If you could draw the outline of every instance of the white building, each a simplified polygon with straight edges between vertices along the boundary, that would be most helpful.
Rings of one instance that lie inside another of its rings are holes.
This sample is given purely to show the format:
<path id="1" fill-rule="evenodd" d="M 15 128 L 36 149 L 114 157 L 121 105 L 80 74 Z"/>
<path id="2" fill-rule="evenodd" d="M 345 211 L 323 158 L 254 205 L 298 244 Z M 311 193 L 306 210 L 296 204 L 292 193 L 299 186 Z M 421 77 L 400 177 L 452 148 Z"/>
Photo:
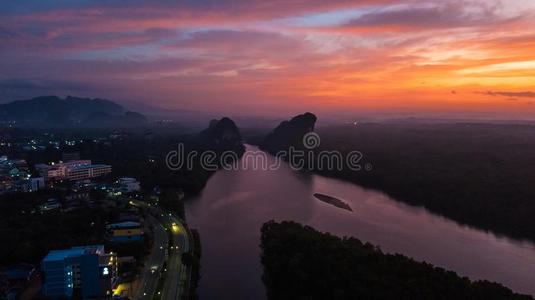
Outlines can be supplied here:
<path id="1" fill-rule="evenodd" d="M 112 172 L 112 168 L 110 165 L 98 164 L 91 164 L 87 165 L 83 165 L 77 166 L 67 170 L 67 179 L 73 181 L 89 179 L 109 174 Z"/>
<path id="2" fill-rule="evenodd" d="M 140 190 L 140 182 L 139 182 L 134 178 L 127 177 L 123 177 L 118 179 L 119 189 L 120 192 L 125 193 L 135 192 Z"/>
<path id="3" fill-rule="evenodd" d="M 75 160 L 67 162 L 53 163 L 51 165 L 43 164 L 38 164 L 35 166 L 41 176 L 45 178 L 45 180 L 52 180 L 67 179 L 75 181 L 76 180 L 83 180 L 101 176 L 111 173 L 111 166 L 100 164 L 92 164 L 91 160 Z"/>

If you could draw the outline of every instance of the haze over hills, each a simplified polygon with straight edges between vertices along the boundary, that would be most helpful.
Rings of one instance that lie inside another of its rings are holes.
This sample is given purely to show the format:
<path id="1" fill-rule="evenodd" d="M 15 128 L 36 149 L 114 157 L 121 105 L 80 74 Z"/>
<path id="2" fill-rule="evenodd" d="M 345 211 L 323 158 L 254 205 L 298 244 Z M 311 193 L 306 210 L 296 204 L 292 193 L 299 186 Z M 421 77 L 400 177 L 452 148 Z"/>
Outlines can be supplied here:
<path id="1" fill-rule="evenodd" d="M 106 127 L 110 126 L 121 127 L 127 127 L 143 125 L 147 122 L 147 118 L 140 113 L 127 111 L 124 107 L 112 101 L 98 98 L 93 99 L 89 98 L 82 98 L 69 96 L 63 99 L 56 96 L 43 96 L 25 100 L 20 100 L 0 105 L 0 122 L 7 124 L 11 124 L 21 126 L 27 126 L 60 127 L 65 126 L 88 127 Z"/>
<path id="2" fill-rule="evenodd" d="M 64 98 L 56 96 L 40 96 L 29 99 L 17 100 L 0 104 L 0 124 L 9 125 L 13 127 L 53 127 L 57 128 L 66 127 L 92 128 L 117 127 L 163 126 L 168 127 L 179 126 L 186 131 L 195 132 L 206 128 L 206 121 L 222 117 L 217 113 L 186 109 L 167 109 L 145 103 L 132 101 L 108 100 L 100 98 L 92 98 L 69 96 Z M 243 126 L 250 128 L 270 128 L 281 119 L 256 116 L 228 115 Z"/>

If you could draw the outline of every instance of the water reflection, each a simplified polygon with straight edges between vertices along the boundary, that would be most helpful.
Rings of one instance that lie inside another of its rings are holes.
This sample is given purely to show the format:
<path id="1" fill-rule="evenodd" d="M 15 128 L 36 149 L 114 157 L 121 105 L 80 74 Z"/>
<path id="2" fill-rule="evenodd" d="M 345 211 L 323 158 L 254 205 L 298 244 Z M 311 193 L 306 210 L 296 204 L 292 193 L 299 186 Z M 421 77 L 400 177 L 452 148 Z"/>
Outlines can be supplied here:
<path id="1" fill-rule="evenodd" d="M 353 236 L 380 246 L 384 251 L 397 252 L 447 268 L 474 279 L 482 278 L 500 282 L 520 292 L 535 294 L 535 287 L 531 284 L 535 277 L 535 246 L 528 242 L 522 243 L 497 237 L 492 234 L 459 225 L 442 217 L 429 213 L 425 209 L 413 207 L 394 201 L 382 193 L 363 189 L 356 185 L 307 173 L 295 172 L 285 165 L 279 171 L 247 170 L 219 171 L 211 178 L 200 197 L 187 205 L 188 222 L 200 231 L 202 244 L 202 277 L 199 289 L 202 299 L 265 299 L 261 275 L 259 240 L 261 224 L 269 220 L 294 220 L 334 234 Z M 350 205 L 354 212 L 345 211 L 317 200 L 313 197 L 313 193 L 322 193 L 342 199 Z"/>

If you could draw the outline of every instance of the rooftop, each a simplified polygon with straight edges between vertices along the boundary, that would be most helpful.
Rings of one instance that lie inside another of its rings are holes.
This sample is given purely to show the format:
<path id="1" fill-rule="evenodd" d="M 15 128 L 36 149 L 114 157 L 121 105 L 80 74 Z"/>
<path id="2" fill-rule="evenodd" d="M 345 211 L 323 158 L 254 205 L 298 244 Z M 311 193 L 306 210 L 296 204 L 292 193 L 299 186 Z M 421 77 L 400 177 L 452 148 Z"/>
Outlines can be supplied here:
<path id="1" fill-rule="evenodd" d="M 76 166 L 71 169 L 71 171 L 81 170 L 95 168 L 107 167 L 111 167 L 110 165 L 100 164 L 92 164 L 90 165 L 84 165 Z"/>
<path id="2" fill-rule="evenodd" d="M 69 249 L 55 250 L 50 251 L 47 255 L 43 260 L 43 262 L 58 261 L 63 260 L 68 257 L 72 257 L 79 256 L 85 254 L 96 253 L 99 249 L 101 253 L 105 250 L 103 245 L 90 245 L 88 246 L 73 247 Z"/>
<path id="3" fill-rule="evenodd" d="M 129 177 L 122 177 L 118 179 L 120 181 L 127 182 L 131 182 L 138 181 L 135 178 Z"/>
<path id="4" fill-rule="evenodd" d="M 140 225 L 140 223 L 131 221 L 127 221 L 123 222 L 115 223 L 107 225 L 107 227 L 112 228 L 118 228 L 135 227 L 139 227 Z"/>

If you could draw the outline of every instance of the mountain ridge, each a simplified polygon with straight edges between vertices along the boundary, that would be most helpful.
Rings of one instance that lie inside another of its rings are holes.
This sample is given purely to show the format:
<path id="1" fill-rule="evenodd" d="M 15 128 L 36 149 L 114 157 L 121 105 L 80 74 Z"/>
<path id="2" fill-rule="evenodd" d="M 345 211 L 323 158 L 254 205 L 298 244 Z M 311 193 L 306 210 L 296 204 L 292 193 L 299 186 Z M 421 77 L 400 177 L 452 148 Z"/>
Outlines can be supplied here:
<path id="1" fill-rule="evenodd" d="M 64 126 L 85 127 L 125 127 L 138 126 L 148 122 L 145 116 L 136 112 L 130 112 L 124 107 L 110 100 L 99 98 L 85 98 L 70 96 L 63 98 L 56 96 L 41 96 L 23 100 L 17 100 L 4 104 L 0 104 L 0 122 L 18 126 L 62 127 Z"/>
<path id="2" fill-rule="evenodd" d="M 313 113 L 308 112 L 295 116 L 289 120 L 282 122 L 269 133 L 260 144 L 260 148 L 267 151 L 272 154 L 276 154 L 279 151 L 286 150 L 290 147 L 294 147 L 298 149 L 303 147 L 302 141 L 304 135 L 313 131 L 314 129 L 317 118 Z"/>

